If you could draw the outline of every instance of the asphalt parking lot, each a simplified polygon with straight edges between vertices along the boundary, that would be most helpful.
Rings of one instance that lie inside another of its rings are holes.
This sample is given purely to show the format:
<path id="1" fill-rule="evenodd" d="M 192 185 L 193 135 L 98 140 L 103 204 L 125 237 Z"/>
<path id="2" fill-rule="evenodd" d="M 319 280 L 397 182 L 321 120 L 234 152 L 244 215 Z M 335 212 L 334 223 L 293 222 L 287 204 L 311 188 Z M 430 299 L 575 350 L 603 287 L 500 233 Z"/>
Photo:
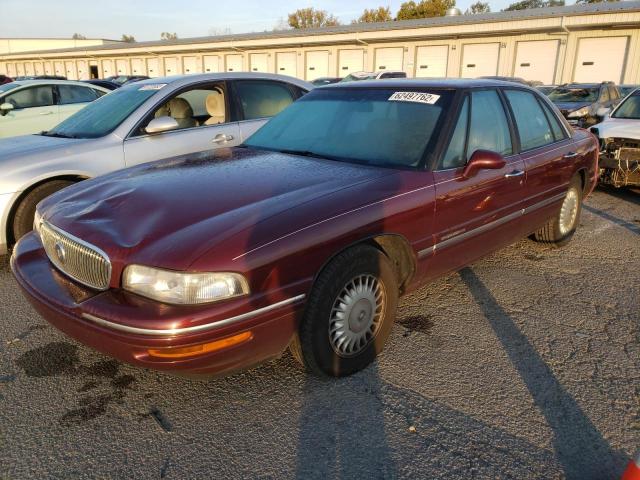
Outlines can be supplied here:
<path id="1" fill-rule="evenodd" d="M 384 355 L 366 371 L 341 380 L 318 380 L 303 373 L 288 353 L 272 363 L 227 378 L 197 381 L 132 368 L 94 352 L 58 333 L 34 312 L 17 289 L 5 257 L 0 259 L 0 478 L 134 478 L 138 479 L 229 478 L 412 478 L 617 479 L 640 442 L 640 192 L 599 190 L 587 201 L 580 228 L 571 245 L 557 251 L 525 240 L 403 298 L 398 319 Z"/>

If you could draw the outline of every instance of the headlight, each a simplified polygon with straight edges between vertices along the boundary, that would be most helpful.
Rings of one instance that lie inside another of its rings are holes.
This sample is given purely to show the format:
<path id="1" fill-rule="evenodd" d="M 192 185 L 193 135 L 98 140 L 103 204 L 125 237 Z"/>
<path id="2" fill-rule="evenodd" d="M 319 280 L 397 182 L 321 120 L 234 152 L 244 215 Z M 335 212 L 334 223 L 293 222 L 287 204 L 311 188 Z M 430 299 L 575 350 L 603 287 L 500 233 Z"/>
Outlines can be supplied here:
<path id="1" fill-rule="evenodd" d="M 40 226 L 42 222 L 42 218 L 40 213 L 39 213 L 37 209 L 36 210 L 34 216 L 33 230 L 35 230 L 39 235 L 40 230 Z"/>
<path id="2" fill-rule="evenodd" d="M 123 276 L 123 289 L 164 303 L 175 304 L 198 304 L 209 303 L 248 294 L 249 290 L 248 283 L 243 276 L 233 273 L 185 273 L 137 265 L 131 265 L 125 268 Z"/>
<path id="3" fill-rule="evenodd" d="M 568 118 L 577 118 L 584 117 L 589 115 L 589 108 L 587 107 L 583 107 L 579 109 L 572 112 L 568 113 Z"/>

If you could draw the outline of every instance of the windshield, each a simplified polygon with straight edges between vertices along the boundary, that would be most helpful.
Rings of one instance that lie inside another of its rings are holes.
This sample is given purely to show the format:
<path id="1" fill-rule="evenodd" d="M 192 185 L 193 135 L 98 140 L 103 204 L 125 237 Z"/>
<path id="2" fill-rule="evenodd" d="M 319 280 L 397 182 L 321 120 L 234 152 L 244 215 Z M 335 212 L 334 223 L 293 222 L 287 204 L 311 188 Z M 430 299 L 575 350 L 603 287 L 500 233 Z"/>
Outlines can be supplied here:
<path id="1" fill-rule="evenodd" d="M 86 139 L 101 137 L 111 132 L 116 128 L 135 110 L 145 101 L 159 91 L 149 86 L 132 85 L 131 87 L 124 87 L 107 94 L 91 103 L 59 124 L 44 135 Z"/>
<path id="2" fill-rule="evenodd" d="M 640 119 L 640 91 L 630 96 L 623 101 L 615 110 L 611 115 L 613 118 L 628 119 Z"/>
<path id="3" fill-rule="evenodd" d="M 433 149 L 433 144 L 437 139 L 436 133 L 453 94 L 452 91 L 432 89 L 423 92 L 389 89 L 326 88 L 313 91 L 300 99 L 270 121 L 245 142 L 245 146 L 262 149 L 319 157 L 348 162 L 390 167 L 420 167 L 425 151 Z"/>
<path id="4" fill-rule="evenodd" d="M 597 101 L 599 92 L 599 88 L 587 88 L 579 87 L 581 88 L 571 87 L 558 87 L 548 94 L 548 98 L 555 103 L 584 103 L 588 102 L 591 103 Z"/>
<path id="5" fill-rule="evenodd" d="M 9 83 L 1 85 L 0 86 L 0 92 L 5 92 L 14 88 L 16 88 L 20 86 L 20 84 L 12 82 L 13 83 Z"/>

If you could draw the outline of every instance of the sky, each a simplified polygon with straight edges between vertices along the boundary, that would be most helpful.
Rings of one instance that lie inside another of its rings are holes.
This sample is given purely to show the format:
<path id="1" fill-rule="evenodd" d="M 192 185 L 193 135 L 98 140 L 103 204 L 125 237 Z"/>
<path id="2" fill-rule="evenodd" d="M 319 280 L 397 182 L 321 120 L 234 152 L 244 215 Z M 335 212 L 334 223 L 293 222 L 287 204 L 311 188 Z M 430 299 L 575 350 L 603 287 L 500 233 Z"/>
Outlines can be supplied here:
<path id="1" fill-rule="evenodd" d="M 0 37 L 53 37 L 68 38 L 77 33 L 92 38 L 120 39 L 123 34 L 133 35 L 138 41 L 159 40 L 161 32 L 176 32 L 180 38 L 196 37 L 229 32 L 238 33 L 271 30 L 282 21 L 286 21 L 287 14 L 299 8 L 312 7 L 325 10 L 337 16 L 343 24 L 359 16 L 365 8 L 374 8 L 381 5 L 390 7 L 394 16 L 403 0 L 290 0 L 286 1 L 266 0 L 184 0 L 179 2 L 174 0 L 108 0 L 104 1 L 84 0 L 0 0 L 0 10 L 3 21 Z M 488 0 L 494 12 L 510 4 L 513 0 Z M 474 0 L 457 0 L 457 7 L 464 11 Z"/>

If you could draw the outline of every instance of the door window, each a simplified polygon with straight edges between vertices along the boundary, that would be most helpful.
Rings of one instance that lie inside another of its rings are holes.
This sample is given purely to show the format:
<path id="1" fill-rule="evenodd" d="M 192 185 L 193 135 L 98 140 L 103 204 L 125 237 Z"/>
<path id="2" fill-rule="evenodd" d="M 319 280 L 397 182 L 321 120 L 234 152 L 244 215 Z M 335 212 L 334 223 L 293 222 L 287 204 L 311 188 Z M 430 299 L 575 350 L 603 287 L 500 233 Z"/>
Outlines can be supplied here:
<path id="1" fill-rule="evenodd" d="M 457 168 L 465 165 L 467 160 L 466 157 L 466 148 L 467 130 L 469 114 L 469 102 L 468 97 L 465 99 L 459 115 L 457 124 L 454 130 L 450 143 L 442 161 L 442 168 L 445 169 Z"/>
<path id="2" fill-rule="evenodd" d="M 505 93 L 513 112 L 520 139 L 521 150 L 525 151 L 553 143 L 555 138 L 546 116 L 539 103 L 533 94 L 528 92 L 517 90 L 506 90 Z"/>
<path id="3" fill-rule="evenodd" d="M 50 106 L 54 104 L 53 99 L 53 92 L 51 86 L 39 86 L 22 89 L 5 97 L 4 101 L 13 105 L 15 109 L 17 109 Z"/>
<path id="4" fill-rule="evenodd" d="M 538 102 L 542 107 L 545 113 L 550 124 L 556 141 L 566 138 L 566 131 L 562 128 L 559 120 L 557 114 L 554 113 L 548 105 L 541 101 Z"/>
<path id="5" fill-rule="evenodd" d="M 71 85 L 58 85 L 59 99 L 59 104 L 62 105 L 82 103 L 87 103 L 91 102 L 99 97 L 96 90 L 86 87 Z"/>
<path id="6" fill-rule="evenodd" d="M 506 156 L 513 153 L 510 132 L 505 112 L 501 101 L 496 90 L 472 91 L 471 98 L 471 106 L 470 123 L 466 153 L 466 161 L 470 158 L 477 149 L 489 150 Z"/>
<path id="7" fill-rule="evenodd" d="M 180 129 L 191 128 L 221 124 L 228 121 L 228 115 L 226 105 L 226 93 L 222 84 L 208 85 L 203 85 L 183 91 L 171 97 L 154 110 L 152 114 L 147 117 L 138 130 L 137 135 L 146 135 L 144 129 L 152 119 L 166 116 L 171 117 L 177 121 Z"/>
<path id="8" fill-rule="evenodd" d="M 284 85 L 276 82 L 264 81 L 238 81 L 236 84 L 236 89 L 245 120 L 257 119 L 275 116 L 294 101 L 291 91 Z"/>

